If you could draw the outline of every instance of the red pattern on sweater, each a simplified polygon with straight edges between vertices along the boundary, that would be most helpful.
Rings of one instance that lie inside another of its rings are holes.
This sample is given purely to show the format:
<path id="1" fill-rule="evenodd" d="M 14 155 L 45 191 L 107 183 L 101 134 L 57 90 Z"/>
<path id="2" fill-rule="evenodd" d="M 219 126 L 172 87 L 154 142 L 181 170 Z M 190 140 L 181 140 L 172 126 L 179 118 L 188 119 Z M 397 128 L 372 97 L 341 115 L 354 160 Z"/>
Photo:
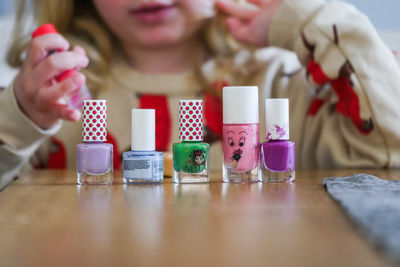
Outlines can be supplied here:
<path id="1" fill-rule="evenodd" d="M 353 123 L 361 133 L 367 135 L 372 131 L 372 128 L 365 129 L 363 126 L 364 121 L 362 119 L 360 115 L 360 109 L 359 100 L 357 95 L 351 85 L 349 78 L 340 78 L 331 82 L 332 87 L 337 94 L 339 99 L 336 105 L 336 111 L 346 116 L 350 117 Z"/>
<path id="2" fill-rule="evenodd" d="M 373 129 L 363 127 L 364 122 L 361 117 L 360 112 L 360 108 L 359 99 L 351 84 L 350 77 L 340 77 L 334 80 L 330 80 L 328 76 L 325 74 L 320 65 L 311 60 L 310 59 L 307 69 L 316 83 L 320 85 L 327 84 L 325 83 L 330 82 L 331 86 L 338 97 L 338 101 L 336 104 L 336 111 L 341 114 L 350 118 L 353 123 L 362 134 L 366 135 L 370 133 Z M 323 99 L 315 98 L 311 103 L 308 111 L 308 115 L 315 116 L 325 102 Z"/>
<path id="3" fill-rule="evenodd" d="M 307 66 L 308 73 L 309 72 L 312 76 L 312 77 L 316 84 L 322 85 L 327 83 L 331 80 L 330 79 L 324 72 L 321 66 L 313 61 L 314 60 L 310 60 Z"/>
<path id="4" fill-rule="evenodd" d="M 220 138 L 222 138 L 222 126 L 223 122 L 222 111 L 222 99 L 212 95 L 208 93 L 205 93 L 204 98 L 204 118 L 207 126 L 210 131 L 216 134 Z"/>
<path id="5" fill-rule="evenodd" d="M 112 133 L 109 132 L 111 131 L 107 131 L 107 139 L 106 143 L 112 144 L 113 146 L 113 168 L 114 170 L 122 168 L 121 167 L 121 152 L 120 152 L 117 140 Z"/>
<path id="6" fill-rule="evenodd" d="M 51 144 L 48 161 L 47 168 L 50 169 L 66 169 L 67 163 L 66 158 L 67 158 L 66 154 L 66 150 L 65 146 L 62 141 L 55 137 L 54 137 L 52 138 L 51 139 Z"/>
<path id="7" fill-rule="evenodd" d="M 204 118 L 207 126 L 210 131 L 215 134 L 221 139 L 222 137 L 223 112 L 222 105 L 222 99 L 210 93 L 206 92 L 204 96 Z M 217 80 L 212 83 L 212 90 L 214 90 L 221 93 L 224 86 L 229 86 L 227 82 L 223 80 Z"/>
<path id="8" fill-rule="evenodd" d="M 325 102 L 325 100 L 323 99 L 318 98 L 314 98 L 311 103 L 308 111 L 308 115 L 310 116 L 314 116 L 318 113 L 320 109 L 323 105 Z"/>
<path id="9" fill-rule="evenodd" d="M 156 151 L 166 151 L 168 150 L 171 138 L 171 116 L 168 103 L 168 97 L 163 95 L 141 95 L 139 105 L 140 108 L 155 109 L 156 117 Z"/>

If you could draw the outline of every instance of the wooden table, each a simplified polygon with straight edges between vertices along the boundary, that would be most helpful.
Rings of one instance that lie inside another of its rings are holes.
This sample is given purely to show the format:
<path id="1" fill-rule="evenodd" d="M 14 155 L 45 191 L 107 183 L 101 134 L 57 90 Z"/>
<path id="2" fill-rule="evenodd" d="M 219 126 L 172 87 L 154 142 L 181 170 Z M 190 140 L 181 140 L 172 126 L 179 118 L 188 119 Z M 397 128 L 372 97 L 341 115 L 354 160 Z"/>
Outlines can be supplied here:
<path id="1" fill-rule="evenodd" d="M 76 186 L 74 171 L 35 171 L 24 175 L 0 193 L 0 266 L 223 266 L 380 266 L 390 264 L 364 241 L 338 206 L 323 189 L 322 182 L 323 177 L 350 175 L 361 171 L 343 170 L 339 171 L 298 171 L 295 184 L 278 183 L 232 184 L 221 183 L 174 185 L 169 178 L 162 185 L 146 186 L 126 186 L 122 184 L 121 174 L 117 172 L 114 186 Z M 363 171 L 387 179 L 400 179 L 400 171 Z"/>

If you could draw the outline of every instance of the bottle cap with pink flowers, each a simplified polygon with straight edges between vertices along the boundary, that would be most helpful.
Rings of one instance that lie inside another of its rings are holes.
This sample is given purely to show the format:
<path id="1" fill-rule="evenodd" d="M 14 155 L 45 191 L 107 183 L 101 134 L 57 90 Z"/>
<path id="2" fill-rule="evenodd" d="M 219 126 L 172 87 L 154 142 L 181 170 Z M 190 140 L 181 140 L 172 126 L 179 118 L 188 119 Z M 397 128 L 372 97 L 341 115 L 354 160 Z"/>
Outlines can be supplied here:
<path id="1" fill-rule="evenodd" d="M 289 140 L 289 99 L 267 98 L 265 101 L 266 125 L 266 141 L 273 140 Z"/>

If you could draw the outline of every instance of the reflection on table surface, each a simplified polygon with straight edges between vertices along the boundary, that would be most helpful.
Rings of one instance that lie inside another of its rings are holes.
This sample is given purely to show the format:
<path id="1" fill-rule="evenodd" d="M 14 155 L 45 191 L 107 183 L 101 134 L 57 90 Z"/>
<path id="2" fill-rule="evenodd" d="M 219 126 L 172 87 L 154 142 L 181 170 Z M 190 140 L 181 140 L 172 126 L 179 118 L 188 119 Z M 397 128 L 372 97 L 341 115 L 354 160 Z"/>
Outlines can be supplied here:
<path id="1" fill-rule="evenodd" d="M 117 173 L 114 186 L 80 186 L 75 183 L 75 171 L 36 171 L 22 175 L 19 179 L 0 193 L 0 227 L 1 231 L 0 252 L 1 266 L 35 265 L 40 266 L 182 266 L 323 266 L 327 265 L 366 266 L 382 265 L 388 263 L 362 239 L 337 205 L 324 190 L 321 182 L 324 177 L 349 175 L 361 171 L 351 170 L 337 171 L 298 171 L 296 183 L 273 183 L 229 184 L 216 181 L 220 179 L 219 174 L 214 175 L 211 184 L 172 184 L 170 179 L 166 179 L 162 185 L 122 185 L 121 173 Z M 400 179 L 400 171 L 364 171 L 383 178 L 390 179 Z"/>

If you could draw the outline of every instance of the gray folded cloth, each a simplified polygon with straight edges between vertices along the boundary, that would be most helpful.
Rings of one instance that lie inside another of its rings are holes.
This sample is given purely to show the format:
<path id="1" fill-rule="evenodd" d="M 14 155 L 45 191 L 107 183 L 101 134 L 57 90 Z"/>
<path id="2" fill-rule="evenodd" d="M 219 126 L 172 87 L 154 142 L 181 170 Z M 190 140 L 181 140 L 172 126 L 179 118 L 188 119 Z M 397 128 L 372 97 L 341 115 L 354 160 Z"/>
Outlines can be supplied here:
<path id="1" fill-rule="evenodd" d="M 400 181 L 393 181 L 383 180 L 371 175 L 365 174 L 356 174 L 351 176 L 345 177 L 326 178 L 322 181 L 328 192 L 343 208 L 350 218 L 365 237 L 370 242 L 387 256 L 398 264 L 400 264 Z"/>

